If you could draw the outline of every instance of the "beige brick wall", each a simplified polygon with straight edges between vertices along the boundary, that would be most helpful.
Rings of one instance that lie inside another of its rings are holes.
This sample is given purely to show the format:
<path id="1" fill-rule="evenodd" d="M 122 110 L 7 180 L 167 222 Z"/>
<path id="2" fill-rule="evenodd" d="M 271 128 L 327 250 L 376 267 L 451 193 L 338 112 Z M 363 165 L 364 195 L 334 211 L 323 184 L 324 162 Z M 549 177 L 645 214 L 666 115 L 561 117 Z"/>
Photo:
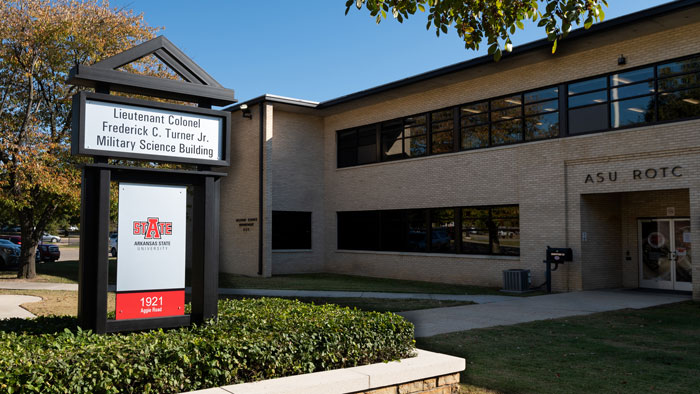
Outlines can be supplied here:
<path id="1" fill-rule="evenodd" d="M 581 234 L 581 194 L 688 188 L 693 195 L 700 186 L 698 129 L 700 121 L 688 121 L 475 151 L 340 169 L 336 168 L 336 130 L 422 112 L 637 66 L 661 60 L 700 52 L 700 41 L 689 39 L 700 27 L 700 23 L 578 52 L 574 46 L 544 61 L 519 67 L 508 65 L 506 71 L 483 76 L 366 106 L 356 103 L 355 109 L 325 117 L 325 146 L 326 246 L 325 271 L 387 277 L 497 286 L 501 284 L 501 269 L 524 268 L 533 270 L 533 283 L 544 281 L 544 252 L 546 246 L 568 246 L 574 249 L 574 262 L 564 266 L 554 273 L 554 289 L 564 291 L 583 289 Z M 520 204 L 521 248 L 520 259 L 455 255 L 426 255 L 407 253 L 349 252 L 336 250 L 336 211 L 482 205 L 488 204 Z M 678 178 L 633 181 L 621 178 L 613 184 L 584 184 L 585 174 L 593 172 L 669 166 L 677 163 L 684 166 L 685 176 Z M 621 284 L 619 259 L 614 268 L 616 276 L 604 285 Z M 620 68 L 615 60 L 623 52 L 627 58 L 628 64 Z M 694 218 L 693 228 L 700 227 Z M 480 75 L 476 68 L 471 74 Z"/>
<path id="2" fill-rule="evenodd" d="M 575 259 L 554 273 L 554 290 L 567 291 L 602 286 L 634 286 L 635 268 L 619 253 L 610 263 L 595 257 L 598 252 L 581 242 L 581 232 L 608 233 L 601 250 L 605 255 L 614 254 L 615 245 L 629 246 L 629 221 L 643 210 L 624 211 L 625 204 L 637 204 L 654 211 L 652 199 L 669 198 L 681 210 L 683 196 L 656 193 L 650 201 L 630 192 L 644 191 L 685 190 L 690 201 L 685 200 L 691 217 L 693 243 L 700 246 L 700 182 L 700 121 L 696 120 L 400 161 L 336 169 L 336 130 L 347 128 L 554 84 L 700 52 L 700 41 L 694 39 L 700 22 L 645 35 L 630 28 L 621 35 L 629 38 L 614 43 L 617 32 L 587 40 L 563 42 L 556 55 L 532 54 L 473 69 L 454 76 L 454 83 L 429 86 L 417 93 L 395 95 L 378 104 L 365 104 L 360 100 L 347 105 L 350 109 L 321 118 L 292 114 L 268 104 L 266 124 L 265 213 L 260 222 L 270 235 L 270 209 L 313 210 L 313 251 L 309 253 L 270 253 L 269 234 L 264 241 L 266 274 L 317 271 L 445 282 L 500 286 L 502 269 L 524 268 L 533 270 L 533 282 L 539 284 L 544 278 L 544 253 L 546 245 L 572 247 Z M 336 215 L 337 211 L 484 205 L 520 204 L 521 258 L 483 256 L 337 251 Z M 228 177 L 222 185 L 222 214 L 229 219 L 257 214 L 257 110 L 253 109 L 254 121 L 234 118 L 234 160 Z M 257 264 L 257 235 L 238 233 L 235 225 L 222 220 L 222 269 L 226 272 L 253 273 Z M 683 177 L 630 180 L 633 169 L 657 168 L 682 165 Z M 618 171 L 617 182 L 585 183 L 586 175 Z M 695 295 L 700 299 L 700 264 L 694 264 Z M 624 53 L 627 65 L 617 66 L 617 57 Z M 700 262 L 700 252 L 693 251 L 693 260 Z M 608 203 L 622 207 L 606 209 Z"/>
<path id="3" fill-rule="evenodd" d="M 238 112 L 233 114 L 232 118 L 231 149 L 231 164 L 229 168 L 223 169 L 229 175 L 221 180 L 220 258 L 220 272 L 250 275 L 257 275 L 258 267 L 258 227 L 262 223 L 258 213 L 259 161 L 259 112 L 258 107 L 252 107 L 251 111 L 253 115 L 253 120 L 242 118 Z M 248 219 L 257 219 L 251 222 L 254 226 L 240 226 L 240 224 L 248 223 Z"/>
<path id="4" fill-rule="evenodd" d="M 271 155 L 268 161 L 268 172 L 271 179 L 271 189 L 272 199 L 271 210 L 288 211 L 303 211 L 312 213 L 312 249 L 308 251 L 272 251 L 272 274 L 279 274 L 322 271 L 324 234 L 323 229 L 323 203 L 324 199 L 323 174 L 323 123 L 321 118 L 316 116 L 296 114 L 275 109 L 274 128 L 277 132 L 273 135 Z"/>

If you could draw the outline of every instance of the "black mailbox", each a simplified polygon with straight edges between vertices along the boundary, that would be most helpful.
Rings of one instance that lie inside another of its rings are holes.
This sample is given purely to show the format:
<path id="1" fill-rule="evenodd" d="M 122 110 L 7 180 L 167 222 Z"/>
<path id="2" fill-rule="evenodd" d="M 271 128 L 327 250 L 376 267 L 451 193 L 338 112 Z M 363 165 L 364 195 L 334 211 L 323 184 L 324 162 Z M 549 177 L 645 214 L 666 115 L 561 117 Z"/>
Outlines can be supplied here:
<path id="1" fill-rule="evenodd" d="M 552 248 L 548 247 L 546 253 L 546 261 L 549 263 L 554 263 L 561 264 L 567 261 L 572 261 L 572 248 Z"/>

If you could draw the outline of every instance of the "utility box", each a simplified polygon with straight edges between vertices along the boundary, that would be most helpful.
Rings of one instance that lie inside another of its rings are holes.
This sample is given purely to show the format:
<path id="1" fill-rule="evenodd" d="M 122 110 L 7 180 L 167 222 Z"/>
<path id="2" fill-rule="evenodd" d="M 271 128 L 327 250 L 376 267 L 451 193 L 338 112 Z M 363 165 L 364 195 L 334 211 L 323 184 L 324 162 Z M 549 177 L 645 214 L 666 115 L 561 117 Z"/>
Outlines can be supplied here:
<path id="1" fill-rule="evenodd" d="M 503 284 L 504 288 L 501 291 L 506 292 L 520 293 L 529 291 L 530 286 L 531 282 L 531 275 L 530 270 L 524 269 L 511 269 L 503 271 Z"/>

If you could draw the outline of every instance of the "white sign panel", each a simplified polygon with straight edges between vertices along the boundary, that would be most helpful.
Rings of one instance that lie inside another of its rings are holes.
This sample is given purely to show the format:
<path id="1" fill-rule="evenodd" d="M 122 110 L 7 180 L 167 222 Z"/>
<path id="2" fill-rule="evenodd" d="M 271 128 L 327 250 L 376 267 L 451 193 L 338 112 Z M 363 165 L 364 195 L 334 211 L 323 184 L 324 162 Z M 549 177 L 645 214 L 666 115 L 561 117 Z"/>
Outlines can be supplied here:
<path id="1" fill-rule="evenodd" d="M 169 156 L 176 160 L 182 158 L 202 160 L 222 160 L 222 135 L 224 123 L 222 118 L 192 113 L 128 105 L 87 99 L 85 103 L 83 149 L 96 151 L 117 152 L 131 154 Z"/>
<path id="2" fill-rule="evenodd" d="M 117 291 L 161 290 L 166 289 L 184 289 L 185 285 L 186 221 L 186 198 L 187 192 L 185 186 L 169 186 L 119 183 L 118 238 Z"/>

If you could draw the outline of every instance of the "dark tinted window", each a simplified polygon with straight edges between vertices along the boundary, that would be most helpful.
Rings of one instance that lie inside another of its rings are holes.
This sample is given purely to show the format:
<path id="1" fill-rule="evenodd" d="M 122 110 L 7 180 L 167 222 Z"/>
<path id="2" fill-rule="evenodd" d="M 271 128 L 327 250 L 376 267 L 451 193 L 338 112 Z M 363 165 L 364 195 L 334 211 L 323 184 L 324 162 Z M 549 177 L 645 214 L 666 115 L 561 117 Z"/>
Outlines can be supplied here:
<path id="1" fill-rule="evenodd" d="M 379 211 L 361 211 L 359 212 L 338 212 L 338 249 L 361 250 L 377 250 L 379 247 Z"/>
<path id="2" fill-rule="evenodd" d="M 574 135 L 588 132 L 604 130 L 608 128 L 608 105 L 605 103 L 592 106 L 574 109 L 569 111 L 569 134 Z"/>
<path id="3" fill-rule="evenodd" d="M 431 247 L 430 251 L 436 253 L 454 253 L 456 250 L 455 237 L 456 239 L 455 218 L 455 210 L 452 208 L 442 208 L 438 209 L 430 209 L 431 225 Z"/>
<path id="4" fill-rule="evenodd" d="M 517 206 L 442 208 L 372 211 L 338 212 L 338 249 L 376 250 L 408 252 L 456 253 L 477 254 L 519 255 L 519 210 Z M 461 219 L 461 228 L 456 227 L 457 218 Z"/>
<path id="5" fill-rule="evenodd" d="M 272 249 L 311 249 L 311 212 L 279 211 L 272 211 Z"/>

